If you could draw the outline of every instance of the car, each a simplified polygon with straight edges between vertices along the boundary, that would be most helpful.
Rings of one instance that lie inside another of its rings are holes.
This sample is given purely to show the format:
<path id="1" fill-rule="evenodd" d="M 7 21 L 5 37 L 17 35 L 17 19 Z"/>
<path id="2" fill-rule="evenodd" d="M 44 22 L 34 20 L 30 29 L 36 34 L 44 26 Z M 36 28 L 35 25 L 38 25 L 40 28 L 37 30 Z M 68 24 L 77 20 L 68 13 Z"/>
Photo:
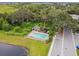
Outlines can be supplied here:
<path id="1" fill-rule="evenodd" d="M 79 49 L 79 45 L 76 45 L 76 48 Z"/>

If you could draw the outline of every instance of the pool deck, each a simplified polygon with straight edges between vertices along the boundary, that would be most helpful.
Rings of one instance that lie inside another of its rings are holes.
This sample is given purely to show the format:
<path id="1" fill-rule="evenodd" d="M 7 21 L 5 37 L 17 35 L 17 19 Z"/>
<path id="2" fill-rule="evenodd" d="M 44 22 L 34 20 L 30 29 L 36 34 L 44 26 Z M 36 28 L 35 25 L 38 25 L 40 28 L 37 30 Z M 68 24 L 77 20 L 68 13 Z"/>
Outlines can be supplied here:
<path id="1" fill-rule="evenodd" d="M 45 34 L 45 35 L 48 35 L 49 34 L 43 33 L 43 32 L 34 31 L 34 30 L 27 35 L 27 38 L 35 39 L 35 40 L 39 40 L 39 41 L 45 41 L 46 39 L 45 40 L 44 39 L 36 38 L 32 36 L 33 33 L 40 33 L 40 34 Z M 48 38 L 47 39 L 48 39 Z"/>

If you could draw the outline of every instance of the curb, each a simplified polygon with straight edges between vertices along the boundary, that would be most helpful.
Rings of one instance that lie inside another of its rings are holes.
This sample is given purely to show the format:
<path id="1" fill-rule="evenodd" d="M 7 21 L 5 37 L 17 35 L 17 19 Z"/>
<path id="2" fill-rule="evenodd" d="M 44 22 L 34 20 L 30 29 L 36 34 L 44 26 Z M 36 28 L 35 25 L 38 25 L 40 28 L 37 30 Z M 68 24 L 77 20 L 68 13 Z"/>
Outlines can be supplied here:
<path id="1" fill-rule="evenodd" d="M 56 34 L 53 38 L 50 48 L 48 54 L 48 56 L 51 56 L 51 54 L 53 47 L 55 40 L 56 36 Z"/>
<path id="2" fill-rule="evenodd" d="M 63 56 L 63 49 L 64 37 L 64 28 L 63 30 L 62 41 L 62 45 L 61 52 L 61 56 Z"/>
<path id="3" fill-rule="evenodd" d="M 71 29 L 72 37 L 73 41 L 75 50 L 75 56 L 77 56 L 77 51 L 76 53 L 77 50 L 75 46 L 77 46 L 75 44 L 74 35 Z"/>

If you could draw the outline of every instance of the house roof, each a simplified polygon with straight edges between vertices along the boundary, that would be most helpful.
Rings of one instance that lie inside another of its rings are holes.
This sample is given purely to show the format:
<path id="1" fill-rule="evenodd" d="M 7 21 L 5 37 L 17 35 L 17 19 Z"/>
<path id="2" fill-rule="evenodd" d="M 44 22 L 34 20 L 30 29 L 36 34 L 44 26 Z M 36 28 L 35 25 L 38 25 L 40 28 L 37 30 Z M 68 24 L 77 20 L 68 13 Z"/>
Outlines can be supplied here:
<path id="1" fill-rule="evenodd" d="M 70 16 L 74 19 L 78 20 L 79 19 L 79 15 L 74 14 L 70 14 Z"/>
<path id="2" fill-rule="evenodd" d="M 41 28 L 38 26 L 35 26 L 32 28 L 37 30 Z"/>

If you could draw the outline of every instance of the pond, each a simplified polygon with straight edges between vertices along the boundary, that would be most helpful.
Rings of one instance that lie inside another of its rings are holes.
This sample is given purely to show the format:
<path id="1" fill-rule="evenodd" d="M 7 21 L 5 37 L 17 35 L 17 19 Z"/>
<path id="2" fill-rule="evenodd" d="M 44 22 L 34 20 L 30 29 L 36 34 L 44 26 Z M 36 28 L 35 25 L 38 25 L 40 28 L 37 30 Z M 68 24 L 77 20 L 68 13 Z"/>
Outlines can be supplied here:
<path id="1" fill-rule="evenodd" d="M 27 52 L 28 50 L 23 47 L 12 45 L 7 44 L 3 43 L 0 43 L 0 56 L 27 56 Z"/>

